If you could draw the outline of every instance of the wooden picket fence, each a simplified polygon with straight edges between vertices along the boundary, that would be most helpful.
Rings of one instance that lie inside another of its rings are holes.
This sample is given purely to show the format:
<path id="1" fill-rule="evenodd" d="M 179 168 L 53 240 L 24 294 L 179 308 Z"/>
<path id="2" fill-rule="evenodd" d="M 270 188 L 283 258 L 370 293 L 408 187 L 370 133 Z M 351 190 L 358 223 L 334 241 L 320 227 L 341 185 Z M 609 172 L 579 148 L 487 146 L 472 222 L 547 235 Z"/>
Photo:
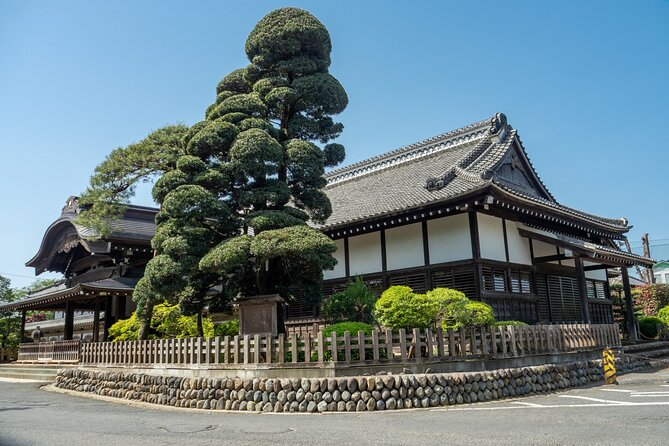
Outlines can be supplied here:
<path id="1" fill-rule="evenodd" d="M 81 340 L 68 340 L 66 341 L 51 341 L 35 343 L 23 343 L 19 345 L 17 362 L 70 362 L 75 363 L 80 361 L 81 347 Z"/>
<path id="2" fill-rule="evenodd" d="M 616 324 L 562 324 L 550 325 L 484 327 L 457 330 L 400 330 L 394 334 L 391 330 L 373 330 L 370 336 L 363 333 L 325 336 L 323 332 L 272 336 L 259 335 L 226 337 L 169 339 L 136 341 L 87 343 L 81 344 L 81 363 L 88 365 L 152 365 L 159 364 L 205 366 L 238 366 L 266 364 L 282 365 L 291 364 L 320 364 L 331 361 L 335 363 L 360 364 L 391 362 L 409 362 L 419 360 L 458 360 L 492 358 L 504 358 L 591 350 L 620 345 L 620 332 Z"/>

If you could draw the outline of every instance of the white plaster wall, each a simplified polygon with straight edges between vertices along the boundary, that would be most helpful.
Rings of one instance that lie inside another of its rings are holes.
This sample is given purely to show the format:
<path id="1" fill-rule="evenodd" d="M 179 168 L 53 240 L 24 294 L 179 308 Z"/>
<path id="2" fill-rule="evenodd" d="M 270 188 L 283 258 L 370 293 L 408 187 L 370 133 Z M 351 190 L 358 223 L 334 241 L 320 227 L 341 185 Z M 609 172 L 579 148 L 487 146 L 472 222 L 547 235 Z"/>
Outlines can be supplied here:
<path id="1" fill-rule="evenodd" d="M 472 252 L 471 239 L 468 214 L 464 213 L 456 215 L 430 220 L 428 222 L 428 240 L 431 264 L 468 259 L 472 259 Z"/>
<path id="2" fill-rule="evenodd" d="M 333 252 L 333 257 L 338 261 L 333 270 L 324 270 L 324 280 L 345 277 L 345 258 L 344 239 L 339 239 L 334 241 L 336 245 L 336 250 L 334 254 Z"/>
<path id="3" fill-rule="evenodd" d="M 380 238 L 380 232 L 374 232 L 352 237 L 349 238 L 349 254 L 350 274 L 353 276 L 363 274 L 378 272 L 382 271 L 381 249 Z"/>
<path id="4" fill-rule="evenodd" d="M 557 255 L 557 251 L 555 246 L 538 240 L 533 239 L 532 242 L 533 253 L 535 258 L 548 256 L 552 256 Z"/>
<path id="5" fill-rule="evenodd" d="M 606 269 L 601 269 L 599 270 L 585 271 L 585 274 L 586 278 L 598 280 L 602 280 L 606 281 L 607 280 Z M 593 262 L 583 261 L 584 267 L 591 266 L 600 265 L 597 263 Z"/>
<path id="6" fill-rule="evenodd" d="M 529 243 L 529 239 L 520 236 L 516 222 L 505 220 L 509 253 L 509 262 L 516 263 L 527 265 L 532 265 Z"/>
<path id="7" fill-rule="evenodd" d="M 386 252 L 387 269 L 391 270 L 425 265 L 424 259 L 422 229 L 421 223 L 417 223 L 385 230 Z"/>
<path id="8" fill-rule="evenodd" d="M 506 257 L 503 230 L 503 220 L 497 217 L 491 216 L 485 214 L 477 213 L 478 220 L 479 236 L 481 251 L 481 257 L 487 259 L 506 261 Z"/>

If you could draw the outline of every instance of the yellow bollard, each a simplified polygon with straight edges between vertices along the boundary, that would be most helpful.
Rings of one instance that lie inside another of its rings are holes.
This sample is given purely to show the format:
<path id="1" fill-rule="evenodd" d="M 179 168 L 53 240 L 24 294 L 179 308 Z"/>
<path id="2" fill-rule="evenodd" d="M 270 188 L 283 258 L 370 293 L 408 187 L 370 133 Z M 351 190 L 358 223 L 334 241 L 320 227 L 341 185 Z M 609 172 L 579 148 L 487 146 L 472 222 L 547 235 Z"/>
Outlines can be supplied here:
<path id="1" fill-rule="evenodd" d="M 605 380 L 606 384 L 618 384 L 616 376 L 615 358 L 612 349 L 603 349 L 603 365 Z"/>

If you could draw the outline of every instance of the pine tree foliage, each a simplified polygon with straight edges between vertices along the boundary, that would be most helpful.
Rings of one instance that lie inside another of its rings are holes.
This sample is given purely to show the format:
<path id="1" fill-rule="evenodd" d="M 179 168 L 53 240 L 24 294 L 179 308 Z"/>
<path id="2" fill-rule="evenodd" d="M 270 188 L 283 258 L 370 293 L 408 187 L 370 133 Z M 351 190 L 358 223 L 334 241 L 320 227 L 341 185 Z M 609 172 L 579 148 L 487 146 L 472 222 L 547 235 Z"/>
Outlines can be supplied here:
<path id="1" fill-rule="evenodd" d="M 343 145 L 330 143 L 344 128 L 331 118 L 345 109 L 349 99 L 341 84 L 329 73 L 331 42 L 326 28 L 308 12 L 293 7 L 272 11 L 258 23 L 247 39 L 246 51 L 250 64 L 225 76 L 217 86 L 215 102 L 207 108 L 204 120 L 182 132 L 179 147 L 184 151 L 176 158 L 175 169 L 165 169 L 153 188 L 154 199 L 162 206 L 157 218 L 158 228 L 152 243 L 157 255 L 150 262 L 134 293 L 140 318 L 149 321 L 153 306 L 162 301 L 179 302 L 186 315 L 201 311 L 204 306 L 223 308 L 236 296 L 278 293 L 289 299 L 293 287 L 302 286 L 308 299 L 315 301 L 321 297 L 322 270 L 332 268 L 336 262 L 332 256 L 336 246 L 329 238 L 307 225 L 308 220 L 322 224 L 331 214 L 330 202 L 323 191 L 325 168 L 337 165 L 345 158 Z M 221 290 L 212 295 L 211 288 L 216 284 Z"/>

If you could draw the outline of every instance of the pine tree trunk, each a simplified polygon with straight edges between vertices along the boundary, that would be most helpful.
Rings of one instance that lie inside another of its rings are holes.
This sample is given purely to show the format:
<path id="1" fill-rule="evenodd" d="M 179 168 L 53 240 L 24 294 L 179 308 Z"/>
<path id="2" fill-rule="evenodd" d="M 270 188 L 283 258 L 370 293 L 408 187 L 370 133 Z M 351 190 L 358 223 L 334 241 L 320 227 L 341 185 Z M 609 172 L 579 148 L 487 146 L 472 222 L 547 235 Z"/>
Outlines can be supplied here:
<path id="1" fill-rule="evenodd" d="M 199 311 L 197 314 L 197 326 L 198 336 L 200 337 L 204 337 L 202 311 Z"/>
<path id="2" fill-rule="evenodd" d="M 153 305 L 147 307 L 143 313 L 144 313 L 141 318 L 141 322 L 138 337 L 139 340 L 147 340 L 149 335 L 150 329 L 150 325 L 152 317 L 153 311 Z"/>

